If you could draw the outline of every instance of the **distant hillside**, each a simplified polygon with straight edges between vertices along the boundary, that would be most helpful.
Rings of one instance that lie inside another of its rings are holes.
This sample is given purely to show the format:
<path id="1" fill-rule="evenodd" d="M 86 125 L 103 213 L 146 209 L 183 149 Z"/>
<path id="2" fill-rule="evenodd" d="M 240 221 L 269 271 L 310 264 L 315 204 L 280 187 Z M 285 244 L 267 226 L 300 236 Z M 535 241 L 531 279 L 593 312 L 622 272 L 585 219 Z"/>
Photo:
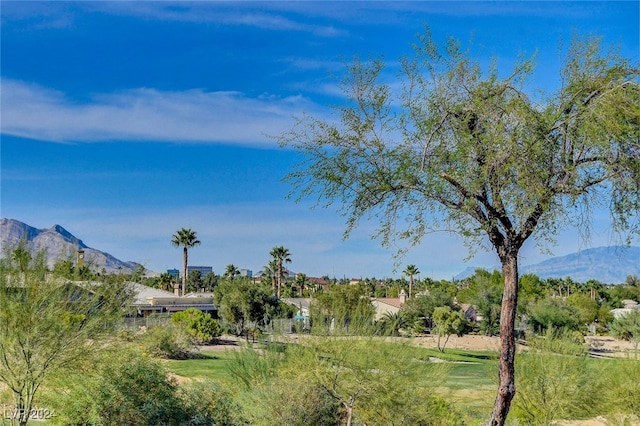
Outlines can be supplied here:
<path id="1" fill-rule="evenodd" d="M 640 275 L 640 247 L 609 246 L 589 249 L 563 256 L 551 258 L 539 263 L 520 267 L 520 274 L 532 273 L 542 278 L 562 278 L 571 277 L 574 281 L 583 282 L 593 279 L 609 284 L 619 284 L 624 282 L 628 275 Z M 477 268 L 468 267 L 454 278 L 463 279 L 472 275 Z M 499 269 L 499 266 L 492 266 L 489 270 Z"/>
<path id="2" fill-rule="evenodd" d="M 48 264 L 50 269 L 58 259 L 75 259 L 77 249 L 83 249 L 85 253 L 85 264 L 95 270 L 100 271 L 104 268 L 108 272 L 132 272 L 138 264 L 134 262 L 129 262 L 122 261 L 107 253 L 89 247 L 61 226 L 55 225 L 48 229 L 37 229 L 17 220 L 2 218 L 0 222 L 0 246 L 3 250 L 0 255 L 4 256 L 4 247 L 8 245 L 14 245 L 24 238 L 32 250 L 46 249 L 48 257 Z"/>

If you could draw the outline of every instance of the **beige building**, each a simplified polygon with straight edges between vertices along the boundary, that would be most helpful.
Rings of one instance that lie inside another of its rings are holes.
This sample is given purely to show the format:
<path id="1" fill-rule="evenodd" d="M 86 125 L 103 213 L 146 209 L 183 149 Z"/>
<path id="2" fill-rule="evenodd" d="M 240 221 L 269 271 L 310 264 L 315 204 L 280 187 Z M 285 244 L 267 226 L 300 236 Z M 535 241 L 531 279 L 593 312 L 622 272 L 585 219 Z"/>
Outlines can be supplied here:
<path id="1" fill-rule="evenodd" d="M 398 313 L 401 307 L 405 304 L 407 297 L 406 293 L 402 289 L 398 298 L 372 298 L 371 302 L 375 309 L 375 314 L 374 318 L 376 321 L 379 320 L 389 313 L 392 314 Z"/>

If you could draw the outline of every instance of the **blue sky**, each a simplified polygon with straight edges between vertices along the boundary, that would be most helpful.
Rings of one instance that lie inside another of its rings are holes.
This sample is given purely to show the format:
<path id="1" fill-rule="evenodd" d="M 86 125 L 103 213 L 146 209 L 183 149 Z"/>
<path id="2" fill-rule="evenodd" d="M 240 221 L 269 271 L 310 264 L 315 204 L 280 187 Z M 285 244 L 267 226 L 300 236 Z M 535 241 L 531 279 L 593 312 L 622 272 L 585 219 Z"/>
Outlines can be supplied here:
<path id="1" fill-rule="evenodd" d="M 483 61 L 495 57 L 505 73 L 518 55 L 538 53 L 534 86 L 550 90 L 559 83 L 556 77 L 561 62 L 560 43 L 567 44 L 573 33 L 602 35 L 605 43 L 618 45 L 625 56 L 639 58 L 639 7 L 637 1 L 577 2 L 196 2 L 1 2 L 1 216 L 20 220 L 41 229 L 58 223 L 92 247 L 104 250 L 121 259 L 139 261 L 155 272 L 181 266 L 181 252 L 170 245 L 171 236 L 178 228 L 189 227 L 196 231 L 203 244 L 191 250 L 190 265 L 211 265 L 220 274 L 228 263 L 257 271 L 268 262 L 270 248 L 282 244 L 292 252 L 291 269 L 311 276 L 362 277 L 399 277 L 404 264 L 415 263 L 425 277 L 450 278 L 470 265 L 489 267 L 498 263 L 494 253 L 482 250 L 470 261 L 461 239 L 444 233 L 429 235 L 400 261 L 399 271 L 394 272 L 394 249 L 385 249 L 369 237 L 376 224 L 364 221 L 348 240 L 343 240 L 344 220 L 335 209 L 310 209 L 311 201 L 297 204 L 286 198 L 289 189 L 281 180 L 299 158 L 294 152 L 279 148 L 270 136 L 289 130 L 295 116 L 304 113 L 330 118 L 330 106 L 342 101 L 335 81 L 351 58 L 385 57 L 391 82 L 400 56 L 411 53 L 411 45 L 426 23 L 439 41 L 451 35 L 465 42 L 473 37 L 476 54 Z M 611 244 L 609 229 L 596 218 L 595 232 L 588 244 L 582 243 L 573 229 L 562 232 L 552 253 L 560 256 L 586 247 Z M 522 252 L 522 264 L 537 263 L 545 258 L 531 241 Z"/>

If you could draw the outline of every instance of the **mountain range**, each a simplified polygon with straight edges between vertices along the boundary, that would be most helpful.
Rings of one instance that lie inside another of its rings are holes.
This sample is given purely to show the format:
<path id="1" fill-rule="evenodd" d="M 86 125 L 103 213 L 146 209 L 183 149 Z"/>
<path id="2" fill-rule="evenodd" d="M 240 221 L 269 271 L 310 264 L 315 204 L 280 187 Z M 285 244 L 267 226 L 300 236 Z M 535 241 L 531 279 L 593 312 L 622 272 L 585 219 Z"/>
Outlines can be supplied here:
<path id="1" fill-rule="evenodd" d="M 536 264 L 519 266 L 519 274 L 533 274 L 543 279 L 554 278 L 570 278 L 578 282 L 585 282 L 593 279 L 608 284 L 619 284 L 624 282 L 627 276 L 632 275 L 640 276 L 640 247 L 634 246 L 607 246 L 582 250 L 568 255 L 551 258 Z M 477 267 L 470 267 L 454 277 L 458 280 L 472 276 Z M 490 270 L 500 270 L 499 265 L 491 268 L 483 268 Z"/>
<path id="2" fill-rule="evenodd" d="M 37 229 L 17 220 L 2 218 L 0 222 L 0 256 L 4 256 L 4 249 L 16 244 L 23 238 L 32 251 L 46 250 L 48 267 L 52 268 L 56 261 L 62 259 L 70 259 L 75 262 L 77 250 L 84 249 L 85 264 L 95 270 L 99 271 L 106 270 L 106 272 L 132 272 L 140 265 L 131 261 L 121 261 L 110 254 L 88 246 L 61 226 L 55 225 L 48 229 Z"/>
<path id="3" fill-rule="evenodd" d="M 623 283 L 628 275 L 640 275 L 640 247 L 609 246 L 589 249 L 563 256 L 551 258 L 536 264 L 520 266 L 520 274 L 532 273 L 544 279 L 570 277 L 577 282 L 585 282 L 592 279 L 609 284 Z M 0 222 L 0 256 L 4 254 L 4 248 L 18 243 L 21 239 L 25 239 L 32 250 L 46 249 L 50 268 L 58 259 L 75 259 L 76 250 L 81 249 L 85 252 L 86 264 L 97 270 L 105 270 L 109 272 L 132 272 L 139 264 L 132 261 L 122 261 L 107 253 L 88 246 L 61 226 L 55 225 L 48 229 L 37 229 L 17 220 L 2 218 Z M 471 276 L 477 268 L 492 270 L 501 268 L 495 266 L 490 268 L 484 267 L 469 267 L 453 278 L 460 280 Z"/>

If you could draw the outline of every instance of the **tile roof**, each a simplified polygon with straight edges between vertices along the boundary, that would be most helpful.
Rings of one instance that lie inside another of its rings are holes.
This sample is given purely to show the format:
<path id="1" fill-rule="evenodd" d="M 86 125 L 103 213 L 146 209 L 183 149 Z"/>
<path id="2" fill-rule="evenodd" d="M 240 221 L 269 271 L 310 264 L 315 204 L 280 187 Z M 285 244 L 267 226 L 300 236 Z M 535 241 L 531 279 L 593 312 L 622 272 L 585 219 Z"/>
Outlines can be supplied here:
<path id="1" fill-rule="evenodd" d="M 403 305 L 400 298 L 374 298 L 371 300 L 379 301 L 377 302 L 382 303 L 398 308 L 402 307 Z"/>

